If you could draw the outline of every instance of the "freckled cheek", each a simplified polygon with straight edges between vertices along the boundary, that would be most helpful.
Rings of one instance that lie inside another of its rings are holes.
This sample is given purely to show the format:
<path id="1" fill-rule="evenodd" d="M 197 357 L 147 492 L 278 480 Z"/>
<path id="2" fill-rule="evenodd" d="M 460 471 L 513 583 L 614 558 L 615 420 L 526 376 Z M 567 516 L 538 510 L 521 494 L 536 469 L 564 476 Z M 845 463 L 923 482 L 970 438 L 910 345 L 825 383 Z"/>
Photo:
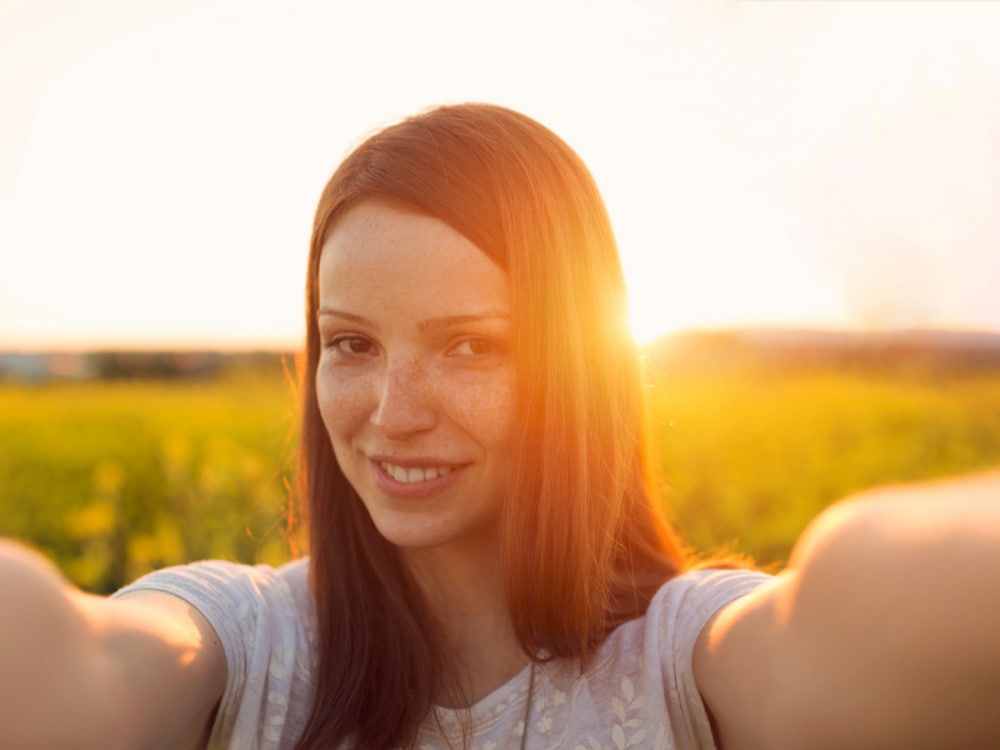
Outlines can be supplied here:
<path id="1" fill-rule="evenodd" d="M 365 380 L 359 378 L 336 376 L 321 369 L 317 375 L 317 398 L 320 414 L 329 435 L 335 446 L 337 442 L 347 439 L 366 419 L 370 410 L 370 391 Z"/>
<path id="2" fill-rule="evenodd" d="M 508 446 L 513 435 L 513 430 L 516 417 L 516 389 L 513 377 L 498 377 L 489 381 L 468 384 L 464 387 L 452 389 L 450 398 L 454 418 L 465 427 L 468 432 L 476 437 L 478 442 L 491 447 Z"/>

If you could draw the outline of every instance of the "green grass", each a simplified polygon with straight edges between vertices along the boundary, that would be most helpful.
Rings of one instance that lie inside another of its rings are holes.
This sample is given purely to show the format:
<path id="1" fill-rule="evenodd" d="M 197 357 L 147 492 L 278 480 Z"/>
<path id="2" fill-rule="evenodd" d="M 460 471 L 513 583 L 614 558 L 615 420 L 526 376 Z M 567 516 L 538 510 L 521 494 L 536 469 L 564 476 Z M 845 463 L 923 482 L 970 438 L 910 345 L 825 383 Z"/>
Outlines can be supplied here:
<path id="1" fill-rule="evenodd" d="M 277 376 L 251 374 L 208 382 L 82 382 L 29 387 L 10 385 L 0 386 L 0 535 L 25 539 L 54 559 L 72 580 L 89 590 L 107 592 L 154 568 L 205 557 L 274 562 L 287 558 L 284 530 L 294 449 L 291 441 L 296 409 L 290 388 Z"/>
<path id="2" fill-rule="evenodd" d="M 763 370 L 727 377 L 712 375 L 653 378 L 649 396 L 665 485 L 664 494 L 677 523 L 693 548 L 703 550 L 727 546 L 750 554 L 761 564 L 783 563 L 788 557 L 793 543 L 812 518 L 833 501 L 869 487 L 965 473 L 1000 464 L 1000 372 L 931 379 L 921 374 L 823 371 L 775 373 Z"/>
<path id="3" fill-rule="evenodd" d="M 286 527 L 294 453 L 295 397 L 280 374 L 258 372 L 203 382 L 80 382 L 38 386 L 0 385 L 0 534 L 27 540 L 53 558 L 72 580 L 90 591 L 107 592 L 153 568 L 208 557 L 276 563 L 288 558 Z M 691 546 L 701 551 L 727 547 L 750 554 L 761 564 L 780 564 L 807 523 L 832 501 L 872 485 L 937 477 L 1000 464 L 1000 371 L 932 379 L 925 375 L 821 370 L 790 372 L 749 368 L 729 375 L 704 371 L 653 375 L 648 393 L 669 512 Z"/>

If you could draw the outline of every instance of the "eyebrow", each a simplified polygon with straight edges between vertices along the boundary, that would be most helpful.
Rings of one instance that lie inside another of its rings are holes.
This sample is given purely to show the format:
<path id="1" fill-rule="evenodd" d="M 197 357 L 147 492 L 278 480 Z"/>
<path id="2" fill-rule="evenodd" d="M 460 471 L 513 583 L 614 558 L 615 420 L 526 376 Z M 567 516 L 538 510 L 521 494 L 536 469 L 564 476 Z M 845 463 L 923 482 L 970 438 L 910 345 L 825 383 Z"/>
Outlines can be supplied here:
<path id="1" fill-rule="evenodd" d="M 322 317 L 326 315 L 337 317 L 358 323 L 373 328 L 377 328 L 373 322 L 362 316 L 327 306 L 321 306 L 317 312 L 317 317 Z"/>
<path id="2" fill-rule="evenodd" d="M 451 315 L 425 319 L 417 323 L 417 329 L 423 332 L 448 328 L 454 326 L 493 320 L 509 322 L 510 317 L 507 313 L 491 312 Z M 332 307 L 324 306 L 318 309 L 317 316 L 321 317 L 327 315 L 337 317 L 364 325 L 378 331 L 378 326 L 372 321 L 362 316 Z"/>

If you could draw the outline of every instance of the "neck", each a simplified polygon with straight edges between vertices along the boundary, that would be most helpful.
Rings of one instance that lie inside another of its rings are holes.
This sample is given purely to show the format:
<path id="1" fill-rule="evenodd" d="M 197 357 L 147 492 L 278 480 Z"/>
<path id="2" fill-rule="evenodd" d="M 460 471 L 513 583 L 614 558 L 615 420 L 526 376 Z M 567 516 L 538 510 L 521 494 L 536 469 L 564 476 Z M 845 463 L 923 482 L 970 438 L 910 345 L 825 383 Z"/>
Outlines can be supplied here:
<path id="1" fill-rule="evenodd" d="M 454 654 L 459 694 L 435 697 L 439 704 L 451 707 L 470 706 L 488 695 L 516 675 L 529 662 L 517 641 L 507 608 L 505 591 L 499 563 L 499 550 L 496 538 L 488 540 L 473 540 L 469 544 L 405 550 L 403 554 L 434 615 L 440 624 Z"/>

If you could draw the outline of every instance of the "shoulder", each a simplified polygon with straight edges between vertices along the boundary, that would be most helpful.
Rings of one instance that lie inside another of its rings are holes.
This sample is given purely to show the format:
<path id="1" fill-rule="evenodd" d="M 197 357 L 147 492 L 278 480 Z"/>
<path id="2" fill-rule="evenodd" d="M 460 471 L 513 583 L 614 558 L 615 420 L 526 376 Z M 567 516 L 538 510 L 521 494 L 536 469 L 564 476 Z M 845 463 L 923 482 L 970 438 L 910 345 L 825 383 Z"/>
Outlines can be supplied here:
<path id="1" fill-rule="evenodd" d="M 669 628 L 670 636 L 675 639 L 685 634 L 697 636 L 708 621 L 724 606 L 773 580 L 773 576 L 751 569 L 727 569 L 706 568 L 688 571 L 664 583 L 652 600 L 646 616 L 647 627 Z"/>
<path id="2" fill-rule="evenodd" d="M 263 565 L 249 565 L 223 560 L 207 560 L 161 569 L 145 575 L 114 594 L 115 598 L 140 590 L 154 590 L 177 594 L 207 592 L 228 597 L 252 596 L 265 596 L 278 591 L 308 588 L 308 558 L 302 558 L 278 567 Z"/>
<path id="3" fill-rule="evenodd" d="M 707 568 L 687 571 L 664 582 L 652 599 L 644 615 L 615 629 L 598 651 L 595 662 L 626 660 L 636 654 L 649 665 L 655 662 L 662 666 L 662 671 L 669 672 L 675 668 L 675 657 L 682 659 L 690 656 L 699 635 L 716 614 L 728 604 L 773 581 L 773 576 L 751 569 L 722 569 Z"/>
<path id="4" fill-rule="evenodd" d="M 224 653 L 228 676 L 213 735 L 213 743 L 233 738 L 258 736 L 262 733 L 275 735 L 284 742 L 301 730 L 309 707 L 315 680 L 316 631 L 314 606 L 309 585 L 309 560 L 304 558 L 280 567 L 252 566 L 223 561 L 204 561 L 157 571 L 116 593 L 115 598 L 157 592 L 183 600 L 200 614 L 216 634 Z"/>
<path id="5" fill-rule="evenodd" d="M 273 640 L 314 640 L 315 610 L 309 586 L 309 559 L 303 558 L 282 566 L 248 565 L 218 560 L 209 560 L 163 569 L 145 576 L 114 594 L 114 598 L 124 597 L 140 592 L 160 592 L 181 599 L 203 616 L 216 632 L 225 650 L 229 667 L 238 671 L 244 668 L 242 661 L 248 656 L 247 648 L 253 641 L 266 637 Z"/>
<path id="6" fill-rule="evenodd" d="M 115 593 L 112 598 L 119 598 L 140 591 L 154 591 L 170 594 L 187 602 L 214 624 L 249 618 L 265 614 L 288 618 L 298 618 L 310 615 L 312 607 L 308 584 L 308 558 L 303 558 L 277 568 L 263 565 L 252 566 L 221 560 L 207 560 L 158 570 L 143 577 Z"/>
<path id="7" fill-rule="evenodd" d="M 644 616 L 620 626 L 606 640 L 584 674 L 585 691 L 575 691 L 587 695 L 589 703 L 576 696 L 576 715 L 593 717 L 583 722 L 583 727 L 602 723 L 618 735 L 607 746 L 620 746 L 618 738 L 627 744 L 640 735 L 657 747 L 667 742 L 679 749 L 713 747 L 712 730 L 695 678 L 692 663 L 695 645 L 702 630 L 720 609 L 771 581 L 772 577 L 754 570 L 702 569 L 687 572 L 668 581 L 658 590 Z M 563 688 L 569 694 L 574 688 Z"/>
<path id="8" fill-rule="evenodd" d="M 701 569 L 686 572 L 663 585 L 652 601 L 646 616 L 643 631 L 645 669 L 651 669 L 653 658 L 668 697 L 668 709 L 672 698 L 684 704 L 673 707 L 684 713 L 701 715 L 703 709 L 693 666 L 695 648 L 702 633 L 715 616 L 729 605 L 773 581 L 773 577 L 758 571 L 743 569 Z"/>

